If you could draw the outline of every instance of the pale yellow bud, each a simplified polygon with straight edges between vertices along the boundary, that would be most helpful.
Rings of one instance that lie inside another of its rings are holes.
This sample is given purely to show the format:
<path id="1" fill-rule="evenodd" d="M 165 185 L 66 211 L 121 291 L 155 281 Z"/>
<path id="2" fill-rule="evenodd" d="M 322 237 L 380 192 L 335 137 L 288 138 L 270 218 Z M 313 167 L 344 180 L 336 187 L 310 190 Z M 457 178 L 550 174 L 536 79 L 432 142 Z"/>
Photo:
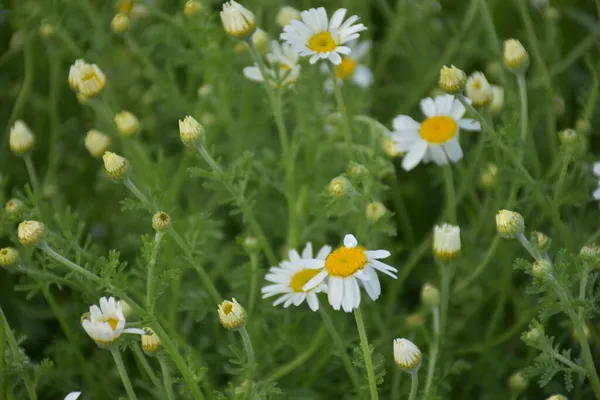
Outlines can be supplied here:
<path id="1" fill-rule="evenodd" d="M 440 295 L 438 289 L 432 285 L 428 283 L 423 285 L 421 292 L 421 299 L 424 305 L 429 308 L 432 308 L 440 304 Z"/>
<path id="2" fill-rule="evenodd" d="M 122 178 L 128 172 L 129 168 L 129 162 L 124 158 L 110 151 L 106 151 L 102 156 L 106 172 L 110 177 L 115 178 Z"/>
<path id="3" fill-rule="evenodd" d="M 518 371 L 514 373 L 508 378 L 508 384 L 511 391 L 516 392 L 518 393 L 523 391 L 527 388 L 528 384 L 527 380 L 524 376 L 522 371 Z"/>
<path id="4" fill-rule="evenodd" d="M 539 343 L 544 337 L 544 334 L 542 330 L 539 326 L 533 326 L 525 335 L 525 339 L 533 344 Z"/>
<path id="5" fill-rule="evenodd" d="M 233 298 L 232 301 L 223 301 L 218 307 L 218 312 L 221 324 L 227 329 L 233 330 L 238 329 L 244 326 L 247 318 L 245 309 Z"/>
<path id="6" fill-rule="evenodd" d="M 485 107 L 491 103 L 494 95 L 492 88 L 484 74 L 481 72 L 475 71 L 467 80 L 465 91 L 465 95 L 471 100 L 474 107 Z"/>
<path id="7" fill-rule="evenodd" d="M 584 246 L 580 249 L 580 250 L 579 254 L 582 259 L 587 262 L 597 263 L 600 259 L 600 247 L 595 244 L 589 244 Z"/>
<path id="8" fill-rule="evenodd" d="M 513 71 L 523 71 L 528 68 L 529 62 L 529 56 L 527 52 L 523 46 L 518 40 L 514 39 L 509 39 L 504 42 L 504 48 L 503 59 L 505 66 L 509 69 Z"/>
<path id="9" fill-rule="evenodd" d="M 54 25 L 47 23 L 43 23 L 40 25 L 39 32 L 41 37 L 46 39 L 50 38 L 54 35 L 56 31 L 56 27 Z"/>
<path id="10" fill-rule="evenodd" d="M 45 225 L 38 221 L 32 221 L 30 220 L 21 222 L 18 227 L 18 238 L 21 244 L 28 246 L 33 246 L 37 244 L 41 236 L 45 230 Z"/>
<path id="11" fill-rule="evenodd" d="M 496 225 L 498 233 L 502 236 L 508 238 L 513 238 L 520 234 L 523 234 L 525 227 L 524 220 L 521 214 L 513 211 L 505 210 L 500 210 L 496 215 Z"/>
<path id="12" fill-rule="evenodd" d="M 393 158 L 400 157 L 404 154 L 398 150 L 397 145 L 395 141 L 391 136 L 387 136 L 384 140 L 383 144 L 383 148 L 384 152 L 388 157 Z"/>
<path id="13" fill-rule="evenodd" d="M 255 46 L 260 53 L 262 54 L 266 54 L 269 48 L 269 37 L 267 33 L 263 30 L 261 28 L 257 28 L 253 35 L 252 36 L 252 41 Z"/>
<path id="14" fill-rule="evenodd" d="M 366 167 L 362 164 L 357 164 L 359 163 L 352 162 L 350 166 L 350 171 L 349 169 L 350 174 L 354 177 L 358 177 L 365 173 L 367 171 Z"/>
<path id="15" fill-rule="evenodd" d="M 198 14 L 202 9 L 202 5 L 200 2 L 193 0 L 187 0 L 184 6 L 184 14 L 188 17 L 192 17 Z"/>
<path id="16" fill-rule="evenodd" d="M 231 1 L 224 3 L 220 15 L 223 26 L 227 34 L 237 39 L 244 39 L 251 36 L 256 28 L 256 19 L 254 14 L 235 1 L 231 0 Z"/>
<path id="17" fill-rule="evenodd" d="M 279 11 L 276 16 L 276 22 L 279 26 L 283 27 L 287 25 L 294 20 L 300 20 L 302 14 L 298 10 L 292 7 L 288 6 L 283 6 Z"/>
<path id="18" fill-rule="evenodd" d="M 85 146 L 89 153 L 95 158 L 100 158 L 110 147 L 111 141 L 109 136 L 97 130 L 93 129 L 88 131 L 85 139 Z"/>
<path id="19" fill-rule="evenodd" d="M 198 89 L 197 93 L 199 97 L 206 97 L 212 94 L 213 92 L 213 86 L 210 84 L 205 84 L 201 86 Z"/>
<path id="20" fill-rule="evenodd" d="M 130 20 L 128 15 L 123 13 L 117 13 L 113 18 L 111 21 L 111 28 L 113 32 L 119 34 L 123 33 L 127 30 L 129 26 Z"/>
<path id="21" fill-rule="evenodd" d="M 133 313 L 133 309 L 129 303 L 124 300 L 118 300 L 118 304 L 120 305 L 122 310 L 125 317 L 128 318 L 132 317 Z"/>
<path id="22" fill-rule="evenodd" d="M 549 238 L 548 236 L 541 232 L 536 232 L 536 236 L 538 247 L 543 248 L 548 244 L 550 239 Z"/>
<path id="23" fill-rule="evenodd" d="M 248 250 L 255 250 L 259 249 L 260 245 L 258 239 L 254 236 L 246 236 L 243 241 L 243 246 Z"/>
<path id="24" fill-rule="evenodd" d="M 366 216 L 369 221 L 374 223 L 381 219 L 385 215 L 387 211 L 386 207 L 381 202 L 378 201 L 367 204 L 366 209 Z"/>
<path id="25" fill-rule="evenodd" d="M 440 72 L 439 84 L 439 88 L 443 91 L 450 94 L 459 93 L 463 91 L 467 82 L 467 78 L 465 72 L 459 69 L 452 65 L 451 67 L 443 66 Z"/>
<path id="26" fill-rule="evenodd" d="M 460 227 L 448 224 L 444 224 L 440 226 L 436 225 L 434 228 L 433 249 L 433 253 L 438 259 L 445 260 L 449 260 L 454 258 L 461 252 Z"/>
<path id="27" fill-rule="evenodd" d="M 491 85 L 493 95 L 491 103 L 489 104 L 489 108 L 490 112 L 494 114 L 498 114 L 502 109 L 504 105 L 504 90 L 501 86 Z"/>
<path id="28" fill-rule="evenodd" d="M 70 68 L 68 79 L 70 86 L 78 93 L 87 98 L 92 97 L 100 93 L 103 89 L 106 82 L 106 78 L 104 74 L 96 64 L 89 64 L 82 59 L 78 59 Z"/>
<path id="29" fill-rule="evenodd" d="M 159 351 L 163 348 L 162 344 L 157 336 L 152 329 L 146 327 L 144 329 L 147 333 L 141 336 L 142 348 L 144 352 L 150 355 L 154 354 Z"/>
<path id="30" fill-rule="evenodd" d="M 347 195 L 352 185 L 348 179 L 342 176 L 338 176 L 330 181 L 329 186 L 329 192 L 331 196 L 337 199 L 341 198 Z"/>
<path id="31" fill-rule="evenodd" d="M 491 163 L 481 172 L 480 179 L 480 184 L 483 188 L 488 189 L 495 187 L 498 170 L 496 165 Z"/>
<path id="32" fill-rule="evenodd" d="M 539 279 L 543 279 L 549 276 L 550 275 L 552 270 L 552 266 L 549 261 L 545 260 L 546 259 L 542 259 L 534 262 L 532 266 L 531 272 L 534 277 Z"/>
<path id="33" fill-rule="evenodd" d="M 5 205 L 5 211 L 8 217 L 12 218 L 10 219 L 15 219 L 20 217 L 26 210 L 25 204 L 20 200 L 15 198 L 8 200 L 6 204 Z"/>
<path id="34" fill-rule="evenodd" d="M 192 147 L 197 145 L 203 140 L 204 136 L 204 130 L 201 124 L 192 117 L 187 115 L 183 120 L 179 120 L 179 128 L 180 138 L 182 142 L 185 146 Z"/>
<path id="35" fill-rule="evenodd" d="M 114 121 L 117 127 L 119 134 L 125 137 L 130 137 L 138 133 L 140 126 L 140 124 L 136 116 L 130 112 L 126 111 L 123 111 L 116 114 L 114 118 Z"/>
<path id="36" fill-rule="evenodd" d="M 8 248 L 1 248 L 0 251 L 0 267 L 8 267 L 14 265 L 17 261 L 19 257 L 18 251 L 15 249 L 11 247 L 6 247 Z"/>
<path id="37" fill-rule="evenodd" d="M 10 130 L 9 139 L 9 146 L 12 152 L 17 155 L 21 155 L 30 151 L 35 143 L 35 137 L 27 125 L 21 120 L 17 120 L 13 125 Z"/>
<path id="38" fill-rule="evenodd" d="M 152 221 L 152 226 L 154 230 L 158 232 L 163 232 L 170 228 L 171 223 L 171 219 L 169 215 L 165 212 L 159 211 L 153 216 Z"/>

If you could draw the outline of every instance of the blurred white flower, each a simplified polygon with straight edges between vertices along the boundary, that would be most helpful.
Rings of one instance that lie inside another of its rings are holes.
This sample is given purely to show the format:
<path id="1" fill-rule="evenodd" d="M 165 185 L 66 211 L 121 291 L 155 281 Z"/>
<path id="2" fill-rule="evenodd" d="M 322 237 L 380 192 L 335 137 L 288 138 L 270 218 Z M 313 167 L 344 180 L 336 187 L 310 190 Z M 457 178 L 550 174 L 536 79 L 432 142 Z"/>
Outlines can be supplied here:
<path id="1" fill-rule="evenodd" d="M 342 84 L 344 80 L 349 80 L 361 88 L 367 88 L 373 83 L 373 72 L 365 65 L 359 62 L 367 55 L 371 48 L 371 41 L 361 41 L 363 42 L 352 41 L 346 45 L 351 49 L 349 54 L 342 57 L 340 64 L 336 65 L 334 68 L 338 83 Z M 325 89 L 329 92 L 333 92 L 333 81 L 330 79 L 325 82 Z M 321 64 L 321 72 L 330 74 L 329 66 L 325 64 Z"/>

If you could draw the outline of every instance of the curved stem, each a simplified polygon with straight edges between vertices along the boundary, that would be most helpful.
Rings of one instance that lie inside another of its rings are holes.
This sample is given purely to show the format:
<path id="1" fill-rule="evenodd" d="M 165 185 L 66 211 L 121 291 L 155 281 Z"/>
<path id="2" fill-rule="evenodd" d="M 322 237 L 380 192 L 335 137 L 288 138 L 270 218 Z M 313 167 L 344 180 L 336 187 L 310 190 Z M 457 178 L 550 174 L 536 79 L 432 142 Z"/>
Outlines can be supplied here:
<path id="1" fill-rule="evenodd" d="M 28 174 L 32 187 L 32 189 L 39 201 L 41 198 L 41 194 L 39 182 L 37 176 L 33 162 L 30 154 L 26 154 L 23 158 L 25 163 Z"/>
<path id="2" fill-rule="evenodd" d="M 587 375 L 590 382 L 595 395 L 596 399 L 600 399 L 600 382 L 591 352 L 590 348 L 589 343 L 585 335 L 584 323 L 581 319 L 577 318 L 576 325 L 577 334 L 579 342 L 581 346 L 582 354 L 584 361 L 584 363 L 588 373 Z"/>
<path id="3" fill-rule="evenodd" d="M 248 314 L 249 320 L 253 314 L 255 299 L 257 291 L 258 281 L 258 254 L 254 251 L 250 251 L 250 287 L 248 303 Z"/>
<path id="4" fill-rule="evenodd" d="M 130 380 L 126 370 L 120 353 L 118 347 L 112 346 L 110 350 L 124 386 L 126 390 L 129 400 L 137 400 L 137 397 L 134 391 Z"/>
<path id="5" fill-rule="evenodd" d="M 158 359 L 163 377 L 163 384 L 165 388 L 168 400 L 175 400 L 172 387 L 172 380 L 169 368 L 164 356 L 159 356 Z"/>
<path id="6" fill-rule="evenodd" d="M 409 400 L 416 400 L 417 393 L 418 389 L 418 375 L 417 371 L 413 371 L 412 373 L 411 371 L 411 390 L 409 396 Z"/>
<path id="7" fill-rule="evenodd" d="M 149 205 L 149 201 L 145 194 L 141 192 L 130 178 L 131 177 L 127 176 L 123 179 L 123 182 L 128 189 L 145 205 Z"/>
<path id="8" fill-rule="evenodd" d="M 350 125 L 339 81 L 335 71 L 335 67 L 330 64 L 331 78 L 334 90 L 338 111 L 342 118 L 344 132 L 344 136 L 346 141 L 346 149 L 347 153 L 348 161 L 352 161 L 352 137 Z"/>
<path id="9" fill-rule="evenodd" d="M 162 232 L 156 232 L 155 235 L 154 242 L 148 265 L 147 285 L 146 298 L 146 306 L 150 313 L 154 314 L 154 306 L 156 300 L 154 296 L 155 282 L 155 278 L 156 260 L 163 234 Z"/>
<path id="10" fill-rule="evenodd" d="M 377 384 L 375 380 L 375 376 L 371 357 L 371 353 L 363 320 L 362 315 L 360 308 L 355 308 L 354 313 L 355 319 L 358 330 L 366 368 L 371 398 L 371 400 L 377 400 L 378 398 Z"/>
<path id="11" fill-rule="evenodd" d="M 245 384 L 246 388 L 245 399 L 253 399 L 253 381 L 256 368 L 256 362 L 251 340 L 249 335 L 245 326 L 243 326 L 239 331 L 242 338 L 244 346 L 248 359 L 248 370 Z"/>
<path id="12" fill-rule="evenodd" d="M 450 224 L 457 224 L 456 203 L 456 197 L 454 183 L 452 173 L 451 164 L 447 163 L 449 164 L 444 165 L 443 168 L 445 186 L 446 200 L 446 214 Z"/>
<path id="13" fill-rule="evenodd" d="M 160 387 L 160 382 L 158 378 L 154 372 L 151 366 L 146 358 L 146 356 L 141 349 L 137 342 L 132 348 L 135 356 L 144 371 L 148 376 L 150 380 L 155 387 Z"/>
<path id="14" fill-rule="evenodd" d="M 439 310 L 436 305 L 433 309 L 433 321 L 434 337 L 432 345 L 431 345 L 428 357 L 428 362 L 427 375 L 423 398 L 425 399 L 429 398 L 429 394 L 431 390 L 439 350 L 440 340 L 440 334 L 439 329 L 440 321 Z"/>

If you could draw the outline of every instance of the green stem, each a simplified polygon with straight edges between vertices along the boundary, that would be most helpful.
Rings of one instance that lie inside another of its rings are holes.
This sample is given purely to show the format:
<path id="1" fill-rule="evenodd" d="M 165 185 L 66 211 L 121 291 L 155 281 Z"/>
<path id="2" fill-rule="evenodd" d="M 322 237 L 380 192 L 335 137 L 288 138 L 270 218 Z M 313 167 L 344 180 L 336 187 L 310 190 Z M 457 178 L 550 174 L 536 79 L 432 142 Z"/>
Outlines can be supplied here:
<path id="1" fill-rule="evenodd" d="M 478 278 L 485 268 L 493 258 L 495 254 L 499 244 L 501 240 L 501 236 L 497 235 L 494 239 L 489 247 L 487 252 L 483 260 L 479 264 L 473 271 L 473 273 L 456 285 L 456 292 L 459 293 L 463 291 L 466 287 Z"/>
<path id="2" fill-rule="evenodd" d="M 13 333 L 1 307 L 0 308 L 0 316 L 3 327 L 3 331 L 6 337 L 6 340 L 12 353 L 14 357 L 23 357 L 19 348 L 18 343 Z M 30 399 L 31 400 L 36 400 L 37 396 L 35 390 L 35 382 L 31 380 L 31 378 L 27 370 L 21 374 L 23 380 Z"/>
<path id="3" fill-rule="evenodd" d="M 165 388 L 168 400 L 175 400 L 172 385 L 172 380 L 169 368 L 167 363 L 165 357 L 161 355 L 158 359 L 163 377 L 163 384 Z"/>
<path id="4" fill-rule="evenodd" d="M 38 199 L 41 199 L 41 194 L 39 182 L 37 176 L 33 162 L 30 154 L 25 154 L 23 158 L 24 160 L 33 191 Z"/>
<path id="5" fill-rule="evenodd" d="M 134 354 L 145 373 L 146 373 L 155 387 L 160 387 L 160 382 L 158 378 L 154 372 L 145 355 L 137 343 L 133 346 L 132 346 Z"/>
<path id="6" fill-rule="evenodd" d="M 124 185 L 145 205 L 149 205 L 149 201 L 147 197 L 140 191 L 128 175 L 123 180 Z"/>
<path id="7" fill-rule="evenodd" d="M 576 327 L 578 338 L 581 348 L 585 366 L 587 370 L 588 374 L 587 375 L 597 400 L 600 399 L 600 380 L 598 376 L 590 348 L 589 343 L 585 335 L 584 323 L 579 317 L 576 321 Z"/>
<path id="8" fill-rule="evenodd" d="M 155 313 L 154 312 L 154 308 L 156 300 L 154 292 L 155 290 L 155 278 L 156 260 L 163 234 L 162 232 L 156 232 L 155 235 L 154 242 L 148 265 L 147 285 L 146 298 L 146 306 L 151 314 Z"/>
<path id="9" fill-rule="evenodd" d="M 440 343 L 440 329 L 439 331 L 440 319 L 439 310 L 436 305 L 433 309 L 433 322 L 434 338 L 432 343 L 428 357 L 428 362 L 427 375 L 423 398 L 428 399 L 432 387 L 433 379 L 439 351 Z"/>
<path id="10" fill-rule="evenodd" d="M 329 314 L 322 303 L 319 307 L 319 312 L 328 331 L 343 363 L 347 373 L 354 387 L 358 390 L 360 386 L 359 376 L 353 366 L 350 357 L 348 356 L 346 346 L 343 340 L 335 326 Z"/>
<path id="11" fill-rule="evenodd" d="M 258 254 L 254 251 L 250 251 L 250 287 L 248 303 L 248 316 L 250 319 L 253 314 L 254 307 L 257 290 L 258 282 Z"/>
<path id="12" fill-rule="evenodd" d="M 371 400 L 377 400 L 378 398 L 377 384 L 375 380 L 375 376 L 371 356 L 371 352 L 360 308 L 355 308 L 354 313 L 355 319 L 359 335 L 366 368 L 371 398 Z"/>
<path id="13" fill-rule="evenodd" d="M 446 198 L 446 213 L 448 220 L 450 224 L 457 224 L 456 201 L 456 196 L 453 177 L 452 174 L 451 164 L 449 163 L 441 167 L 443 168 L 445 188 Z"/>
<path id="14" fill-rule="evenodd" d="M 130 380 L 123 362 L 121 355 L 117 346 L 113 346 L 110 350 L 124 386 L 126 390 L 129 400 L 137 400 L 137 397 L 134 391 Z"/>
<path id="15" fill-rule="evenodd" d="M 451 265 L 448 263 L 443 263 L 440 265 L 442 274 L 441 291 L 441 304 L 440 311 L 441 309 L 440 323 L 440 334 L 443 338 L 445 331 L 447 324 L 447 318 L 449 301 L 450 283 L 450 269 Z"/>
<path id="16" fill-rule="evenodd" d="M 348 161 L 352 161 L 352 135 L 348 116 L 342 93 L 340 84 L 333 65 L 331 65 L 330 68 L 331 74 L 331 78 L 334 90 L 338 111 L 342 118 L 343 127 L 343 131 L 346 142 L 346 149 L 347 153 Z"/>
<path id="17" fill-rule="evenodd" d="M 253 381 L 256 368 L 256 362 L 251 340 L 249 335 L 245 326 L 243 326 L 238 330 L 242 338 L 244 346 L 248 359 L 248 369 L 245 386 L 246 390 L 245 399 L 253 399 Z"/>
<path id="18" fill-rule="evenodd" d="M 525 76 L 523 71 L 516 73 L 519 92 L 519 96 L 521 109 L 520 108 L 521 126 L 521 146 L 524 146 L 528 133 L 528 105 L 527 86 Z M 521 147 L 521 153 L 525 152 L 524 151 L 523 147 Z"/>
<path id="19" fill-rule="evenodd" d="M 409 396 L 409 400 L 416 400 L 417 393 L 418 389 L 418 375 L 417 371 L 413 371 L 412 373 L 411 371 L 411 388 Z"/>
<path id="20" fill-rule="evenodd" d="M 38 244 L 38 247 L 45 253 L 56 261 L 66 266 L 75 272 L 88 278 L 97 284 L 104 285 L 103 280 L 93 273 L 69 260 L 58 253 L 47 244 L 47 242 L 43 241 Z"/>

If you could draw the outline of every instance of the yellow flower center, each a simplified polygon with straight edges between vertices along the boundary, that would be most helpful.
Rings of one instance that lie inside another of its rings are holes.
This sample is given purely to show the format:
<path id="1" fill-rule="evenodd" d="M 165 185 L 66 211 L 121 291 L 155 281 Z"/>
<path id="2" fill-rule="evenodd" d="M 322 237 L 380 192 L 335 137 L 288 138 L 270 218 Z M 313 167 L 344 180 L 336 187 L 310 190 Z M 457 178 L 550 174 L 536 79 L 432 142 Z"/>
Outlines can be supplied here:
<path id="1" fill-rule="evenodd" d="M 287 71 L 291 69 L 287 64 L 282 63 L 281 62 L 279 66 L 281 71 Z"/>
<path id="2" fill-rule="evenodd" d="M 327 32 L 318 33 L 310 38 L 308 42 L 308 48 L 316 52 L 329 52 L 334 50 L 337 46 L 335 41 L 331 33 L 327 31 Z"/>
<path id="3" fill-rule="evenodd" d="M 304 292 L 303 286 L 315 276 L 319 273 L 319 270 L 311 269 L 304 269 L 295 273 L 292 278 L 290 284 L 290 288 L 295 292 Z"/>
<path id="4" fill-rule="evenodd" d="M 222 310 L 224 314 L 228 315 L 228 314 L 232 313 L 233 309 L 233 305 L 231 302 L 227 302 L 222 306 Z"/>
<path id="5" fill-rule="evenodd" d="M 82 76 L 82 81 L 86 82 L 92 80 L 96 80 L 97 78 L 96 72 L 92 70 L 86 73 Z"/>
<path id="6" fill-rule="evenodd" d="M 359 270 L 363 269 L 367 264 L 368 260 L 364 252 L 364 248 L 358 246 L 354 248 L 347 248 L 342 246 L 328 256 L 325 262 L 325 268 L 328 272 L 330 276 L 343 277 L 347 277 L 352 275 Z"/>
<path id="7" fill-rule="evenodd" d="M 455 136 L 458 130 L 458 126 L 454 119 L 448 116 L 436 116 L 428 118 L 422 122 L 419 133 L 424 140 L 430 143 L 442 144 L 446 142 Z"/>
<path id="8" fill-rule="evenodd" d="M 335 67 L 336 76 L 341 79 L 346 79 L 351 78 L 354 73 L 356 66 L 356 61 L 351 59 L 347 57 L 343 57 L 341 63 Z"/>
<path id="9" fill-rule="evenodd" d="M 110 325 L 110 326 L 113 331 L 115 331 L 117 329 L 118 323 L 119 322 L 118 319 L 111 318 L 105 321 L 106 322 Z"/>

